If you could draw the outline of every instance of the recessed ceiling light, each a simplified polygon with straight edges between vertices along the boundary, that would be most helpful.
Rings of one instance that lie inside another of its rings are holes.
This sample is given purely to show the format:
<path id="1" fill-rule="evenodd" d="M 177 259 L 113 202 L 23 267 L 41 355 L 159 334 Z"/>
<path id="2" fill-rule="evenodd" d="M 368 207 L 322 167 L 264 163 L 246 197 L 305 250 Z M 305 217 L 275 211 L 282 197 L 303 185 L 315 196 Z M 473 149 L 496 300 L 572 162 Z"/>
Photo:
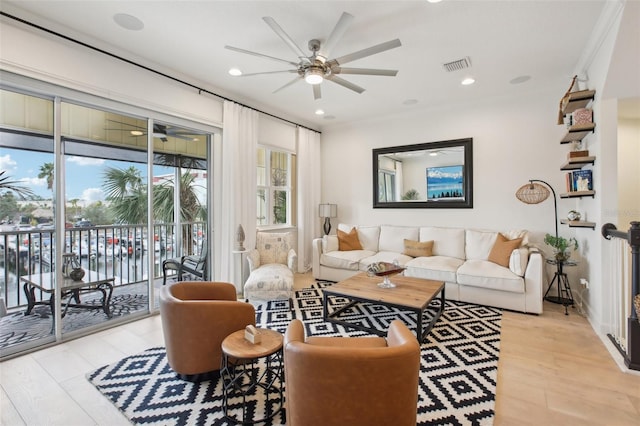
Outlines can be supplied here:
<path id="1" fill-rule="evenodd" d="M 141 20 L 134 16 L 127 14 L 122 13 L 118 13 L 113 16 L 114 21 L 120 26 L 125 29 L 134 31 L 138 31 L 144 29 L 144 24 Z"/>
<path id="2" fill-rule="evenodd" d="M 403 100 L 403 104 L 408 106 L 410 105 L 414 105 L 418 103 L 418 100 L 416 99 L 408 99 L 404 101 Z"/>
<path id="3" fill-rule="evenodd" d="M 242 71 L 240 69 L 236 68 L 232 68 L 230 69 L 229 69 L 228 73 L 233 76 L 240 76 L 242 75 Z"/>
<path id="4" fill-rule="evenodd" d="M 438 3 L 442 1 L 443 0 L 426 0 L 430 3 Z"/>
<path id="5" fill-rule="evenodd" d="M 475 79 L 471 77 L 467 77 L 463 79 L 461 83 L 463 85 L 470 85 L 475 83 Z"/>
<path id="6" fill-rule="evenodd" d="M 438 154 L 438 153 L 434 151 L 435 152 L 430 152 L 429 155 L 432 156 L 437 156 Z"/>
<path id="7" fill-rule="evenodd" d="M 531 79 L 531 76 L 527 75 L 523 75 L 515 78 L 510 81 L 511 84 L 520 84 L 525 82 Z"/>
<path id="8" fill-rule="evenodd" d="M 136 136 L 142 136 L 144 133 L 141 131 L 137 130 L 134 130 L 130 131 L 131 135 Z"/>
<path id="9" fill-rule="evenodd" d="M 324 110 L 320 109 L 317 109 L 315 112 L 316 115 L 323 115 L 325 114 Z"/>

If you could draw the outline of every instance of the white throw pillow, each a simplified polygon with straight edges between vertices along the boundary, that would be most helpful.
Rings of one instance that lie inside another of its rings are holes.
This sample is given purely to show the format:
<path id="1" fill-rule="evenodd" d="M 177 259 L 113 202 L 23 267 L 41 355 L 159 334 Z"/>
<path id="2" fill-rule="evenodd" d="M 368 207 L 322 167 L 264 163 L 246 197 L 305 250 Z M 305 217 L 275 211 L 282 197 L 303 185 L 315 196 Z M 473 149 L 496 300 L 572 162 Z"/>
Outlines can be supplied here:
<path id="1" fill-rule="evenodd" d="M 524 276 L 527 268 L 529 250 L 525 247 L 521 247 L 512 251 L 509 261 L 509 269 L 515 274 L 519 276 Z"/>

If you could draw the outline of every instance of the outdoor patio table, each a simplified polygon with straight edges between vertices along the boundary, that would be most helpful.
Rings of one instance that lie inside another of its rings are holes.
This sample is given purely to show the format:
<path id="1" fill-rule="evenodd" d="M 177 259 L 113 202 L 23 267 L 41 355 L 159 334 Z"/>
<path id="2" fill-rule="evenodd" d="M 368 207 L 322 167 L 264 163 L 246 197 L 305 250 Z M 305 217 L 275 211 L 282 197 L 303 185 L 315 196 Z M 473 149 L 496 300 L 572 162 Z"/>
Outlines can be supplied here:
<path id="1" fill-rule="evenodd" d="M 84 279 L 79 281 L 75 281 L 70 278 L 64 278 L 61 287 L 61 298 L 63 301 L 68 298 L 63 310 L 61 316 L 64 317 L 69 307 L 83 308 L 88 309 L 102 309 L 109 318 L 111 318 L 111 314 L 109 306 L 113 290 L 113 283 L 115 279 L 104 275 L 94 271 L 86 271 Z M 24 283 L 23 287 L 27 300 L 28 305 L 24 315 L 29 315 L 33 308 L 37 304 L 50 306 L 52 315 L 55 315 L 55 299 L 54 276 L 54 272 L 48 272 L 22 276 L 20 279 Z M 98 291 L 102 293 L 101 304 L 85 304 L 81 303 L 80 294 Z M 50 294 L 49 300 L 36 300 L 35 292 L 37 290 Z"/>

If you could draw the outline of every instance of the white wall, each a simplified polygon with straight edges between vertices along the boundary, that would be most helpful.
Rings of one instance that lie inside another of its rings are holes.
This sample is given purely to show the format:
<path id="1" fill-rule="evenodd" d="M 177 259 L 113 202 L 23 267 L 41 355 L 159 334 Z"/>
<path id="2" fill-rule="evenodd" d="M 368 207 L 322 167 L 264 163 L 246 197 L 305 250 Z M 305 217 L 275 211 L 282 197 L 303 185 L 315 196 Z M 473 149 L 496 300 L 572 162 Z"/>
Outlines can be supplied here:
<path id="1" fill-rule="evenodd" d="M 619 198 L 618 209 L 618 219 L 616 223 L 623 230 L 627 230 L 631 221 L 640 220 L 640 119 L 618 119 L 618 194 Z"/>
<path id="2" fill-rule="evenodd" d="M 362 224 L 407 224 L 473 227 L 501 230 L 516 228 L 531 230 L 539 242 L 546 232 L 554 233 L 554 218 L 553 203 L 550 199 L 539 205 L 525 205 L 515 198 L 515 191 L 530 179 L 547 180 L 559 193 L 564 184 L 563 175 L 558 169 L 566 157 L 566 149 L 559 144 L 564 128 L 556 125 L 558 101 L 565 89 L 556 87 L 543 94 L 532 94 L 514 99 L 498 99 L 479 104 L 436 110 L 412 110 L 402 115 L 367 121 L 325 130 L 322 139 L 322 197 L 338 204 L 339 222 Z M 423 143 L 473 137 L 474 209 L 373 209 L 372 166 L 372 148 Z M 563 201 L 559 201 L 559 215 L 567 211 Z"/>

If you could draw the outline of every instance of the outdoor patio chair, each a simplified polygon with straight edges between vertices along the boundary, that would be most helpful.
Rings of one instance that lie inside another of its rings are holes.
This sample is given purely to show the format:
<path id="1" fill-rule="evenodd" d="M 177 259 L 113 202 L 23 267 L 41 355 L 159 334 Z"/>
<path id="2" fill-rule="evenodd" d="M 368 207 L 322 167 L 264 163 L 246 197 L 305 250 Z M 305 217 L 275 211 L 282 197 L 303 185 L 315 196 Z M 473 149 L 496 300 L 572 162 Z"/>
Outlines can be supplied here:
<path id="1" fill-rule="evenodd" d="M 163 276 L 163 285 L 166 285 L 169 270 L 176 271 L 177 281 L 182 281 L 185 273 L 189 274 L 194 278 L 198 278 L 204 281 L 207 277 L 207 242 L 203 240 L 201 253 L 197 255 L 182 256 L 181 258 L 168 259 L 162 262 Z"/>

